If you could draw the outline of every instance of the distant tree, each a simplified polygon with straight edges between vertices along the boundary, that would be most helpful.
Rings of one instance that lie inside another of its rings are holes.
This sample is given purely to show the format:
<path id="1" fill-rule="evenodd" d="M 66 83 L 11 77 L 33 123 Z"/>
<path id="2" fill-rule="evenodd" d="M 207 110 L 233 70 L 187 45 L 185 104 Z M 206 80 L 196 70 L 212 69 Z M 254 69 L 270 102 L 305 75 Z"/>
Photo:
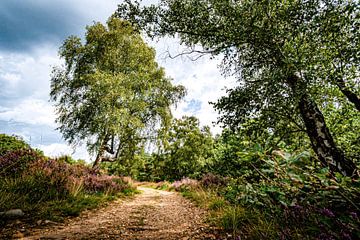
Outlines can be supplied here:
<path id="1" fill-rule="evenodd" d="M 221 98 L 215 106 L 222 114 L 220 121 L 236 129 L 249 119 L 260 118 L 264 123 L 278 120 L 280 115 L 291 119 L 295 125 L 299 116 L 301 126 L 307 133 L 314 151 L 323 165 L 346 176 L 358 175 L 356 166 L 335 143 L 318 104 L 322 100 L 322 90 L 330 85 L 336 85 L 347 98 L 359 109 L 359 68 L 360 64 L 359 9 L 358 1 L 338 0 L 301 0 L 277 1 L 261 0 L 257 1 L 247 0 L 240 1 L 228 0 L 161 0 L 157 6 L 141 7 L 138 1 L 127 0 L 118 7 L 117 16 L 126 19 L 145 31 L 152 37 L 177 36 L 193 53 L 218 55 L 222 54 L 224 58 L 222 66 L 225 73 L 235 73 L 239 78 L 239 86 L 228 90 L 228 96 Z"/>
<path id="2" fill-rule="evenodd" d="M 180 119 L 174 119 L 171 126 L 167 132 L 165 132 L 164 141 L 164 145 L 158 155 L 154 156 L 156 162 L 157 168 L 161 167 L 161 172 L 163 177 L 169 180 L 175 180 L 180 179 L 183 177 L 198 177 L 202 172 L 208 161 L 212 156 L 214 141 L 209 128 L 207 126 L 200 128 L 199 120 L 195 117 L 184 116 Z"/>
<path id="3" fill-rule="evenodd" d="M 158 130 L 166 128 L 170 123 L 172 116 L 170 106 L 180 100 L 186 92 L 182 86 L 174 86 L 169 78 L 165 76 L 164 70 L 155 61 L 155 52 L 153 48 L 148 47 L 138 32 L 134 30 L 130 23 L 116 18 L 110 18 L 105 26 L 100 23 L 87 27 L 85 42 L 84 44 L 79 37 L 72 36 L 66 39 L 59 52 L 60 57 L 66 62 L 64 66 L 54 68 L 51 77 L 51 99 L 55 104 L 57 112 L 57 121 L 60 125 L 59 129 L 65 139 L 71 144 L 75 145 L 86 141 L 89 152 L 98 154 L 94 163 L 94 167 L 104 160 L 111 161 L 122 159 L 131 160 L 136 152 L 140 150 L 147 141 L 155 141 L 158 135 Z"/>

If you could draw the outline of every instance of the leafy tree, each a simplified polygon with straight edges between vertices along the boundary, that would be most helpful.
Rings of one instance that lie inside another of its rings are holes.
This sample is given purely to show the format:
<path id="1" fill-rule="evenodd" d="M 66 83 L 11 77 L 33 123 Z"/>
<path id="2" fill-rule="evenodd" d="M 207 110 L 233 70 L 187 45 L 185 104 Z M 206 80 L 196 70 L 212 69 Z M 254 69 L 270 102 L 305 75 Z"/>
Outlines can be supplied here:
<path id="1" fill-rule="evenodd" d="M 55 104 L 58 116 L 57 121 L 60 125 L 59 129 L 65 139 L 71 144 L 76 145 L 86 140 L 89 152 L 96 152 L 97 156 L 93 166 L 97 166 L 101 161 L 131 160 L 146 142 L 156 140 L 160 128 L 165 128 L 171 123 L 171 115 L 170 106 L 182 98 L 185 93 L 183 86 L 174 86 L 169 78 L 165 76 L 164 70 L 155 61 L 155 50 L 147 46 L 138 32 L 134 30 L 130 23 L 116 18 L 110 18 L 105 26 L 100 23 L 87 27 L 85 43 L 78 37 L 72 36 L 66 39 L 59 52 L 60 57 L 65 61 L 65 65 L 61 67 L 54 67 L 51 82 L 51 99 Z"/>
<path id="2" fill-rule="evenodd" d="M 347 98 L 357 106 L 359 100 L 358 96 L 359 63 L 360 49 L 358 29 L 359 25 L 359 6 L 357 1 L 333 0 L 303 0 L 275 1 L 261 0 L 257 1 L 247 0 L 242 1 L 226 0 L 162 0 L 157 6 L 141 7 L 138 1 L 127 1 L 119 6 L 117 13 L 119 17 L 127 19 L 153 37 L 176 36 L 194 52 L 224 56 L 223 65 L 224 73 L 236 73 L 239 78 L 239 86 L 228 91 L 228 96 L 221 98 L 215 106 L 224 116 L 219 120 L 235 128 L 250 119 L 262 119 L 262 122 L 271 121 L 278 122 L 280 116 L 289 116 L 293 124 L 298 123 L 297 118 L 301 118 L 300 127 L 306 131 L 314 151 L 323 164 L 347 176 L 358 175 L 356 166 L 335 143 L 318 104 L 322 104 L 323 89 L 335 84 Z M 196 50 L 199 45 L 202 49 Z"/>
<path id="3" fill-rule="evenodd" d="M 154 156 L 156 160 L 156 165 L 160 166 L 163 177 L 170 180 L 180 179 L 185 176 L 190 177 L 198 177 L 201 173 L 209 160 L 212 156 L 213 146 L 214 142 L 209 127 L 200 128 L 199 121 L 196 117 L 191 117 L 185 116 L 180 119 L 174 119 L 170 128 L 165 134 L 165 143 L 160 153 Z"/>

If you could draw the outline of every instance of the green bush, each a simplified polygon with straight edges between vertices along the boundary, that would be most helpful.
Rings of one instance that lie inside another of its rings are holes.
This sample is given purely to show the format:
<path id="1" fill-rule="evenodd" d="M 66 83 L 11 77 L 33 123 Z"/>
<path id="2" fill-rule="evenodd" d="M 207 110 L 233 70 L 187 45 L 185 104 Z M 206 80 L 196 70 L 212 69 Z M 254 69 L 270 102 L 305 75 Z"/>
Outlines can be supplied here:
<path id="1" fill-rule="evenodd" d="M 30 149 L 30 146 L 18 136 L 11 136 L 4 134 L 0 134 L 0 156 L 1 156 L 7 153 L 7 152 L 25 149 Z"/>

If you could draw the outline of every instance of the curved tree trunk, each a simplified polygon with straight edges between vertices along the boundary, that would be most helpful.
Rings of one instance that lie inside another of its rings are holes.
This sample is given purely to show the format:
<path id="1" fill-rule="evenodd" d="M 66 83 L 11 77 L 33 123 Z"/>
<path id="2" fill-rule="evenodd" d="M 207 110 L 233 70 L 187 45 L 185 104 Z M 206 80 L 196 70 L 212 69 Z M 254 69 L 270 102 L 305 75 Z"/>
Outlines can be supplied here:
<path id="1" fill-rule="evenodd" d="M 331 171 L 340 172 L 342 175 L 347 176 L 358 177 L 357 166 L 350 159 L 346 158 L 344 152 L 337 147 L 327 126 L 323 115 L 315 102 L 304 90 L 299 87 L 302 83 L 300 78 L 294 75 L 288 78 L 288 83 L 295 95 L 300 96 L 298 104 L 301 116 L 305 124 L 306 130 L 311 142 L 314 151 L 323 165 L 329 167 Z"/>
<path id="2" fill-rule="evenodd" d="M 98 152 L 97 156 L 94 162 L 92 167 L 93 169 L 97 168 L 100 164 L 101 163 L 102 155 L 103 153 Z"/>
<path id="3" fill-rule="evenodd" d="M 299 107 L 301 115 L 305 124 L 307 133 L 311 141 L 313 150 L 314 150 L 322 164 L 329 167 L 331 171 L 341 172 L 344 176 L 356 176 L 356 166 L 350 159 L 346 158 L 344 153 L 337 147 L 332 137 L 328 128 L 327 128 L 325 120 L 321 112 L 314 101 L 306 94 L 303 94 L 299 102 Z"/>

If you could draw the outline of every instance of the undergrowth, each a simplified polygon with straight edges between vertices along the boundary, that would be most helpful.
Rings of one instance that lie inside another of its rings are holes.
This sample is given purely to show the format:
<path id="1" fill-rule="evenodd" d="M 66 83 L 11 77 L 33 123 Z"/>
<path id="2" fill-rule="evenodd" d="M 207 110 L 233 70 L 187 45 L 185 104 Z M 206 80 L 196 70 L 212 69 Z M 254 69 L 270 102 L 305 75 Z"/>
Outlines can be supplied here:
<path id="1" fill-rule="evenodd" d="M 43 219 L 59 221 L 68 216 L 78 216 L 83 210 L 99 207 L 109 201 L 122 196 L 129 196 L 136 192 L 127 179 L 120 177 L 107 175 L 97 170 L 93 170 L 83 162 L 78 162 L 73 160 L 69 157 L 62 157 L 58 159 L 51 159 L 46 157 L 39 151 L 32 149 L 20 139 L 4 135 L 0 135 L 0 213 L 12 209 L 21 209 L 25 214 L 25 220 L 33 221 L 39 219 Z M 6 224 L 8 220 L 4 218 L 0 220 L 0 225 Z"/>
<path id="2" fill-rule="evenodd" d="M 258 177 L 244 174 L 238 177 L 224 177 L 212 174 L 204 175 L 202 179 L 196 180 L 185 178 L 172 184 L 172 188 L 180 192 L 184 196 L 196 202 L 198 206 L 208 209 L 209 213 L 209 221 L 221 227 L 232 235 L 236 239 L 346 239 L 360 239 L 360 223 L 359 212 L 360 193 L 358 180 L 353 179 L 336 174 L 332 174 L 325 168 L 317 168 L 304 164 L 307 160 L 305 155 L 294 157 L 289 156 L 285 159 L 274 155 L 257 155 L 262 158 L 263 164 L 257 164 Z M 299 164 L 305 165 L 300 168 Z"/>

